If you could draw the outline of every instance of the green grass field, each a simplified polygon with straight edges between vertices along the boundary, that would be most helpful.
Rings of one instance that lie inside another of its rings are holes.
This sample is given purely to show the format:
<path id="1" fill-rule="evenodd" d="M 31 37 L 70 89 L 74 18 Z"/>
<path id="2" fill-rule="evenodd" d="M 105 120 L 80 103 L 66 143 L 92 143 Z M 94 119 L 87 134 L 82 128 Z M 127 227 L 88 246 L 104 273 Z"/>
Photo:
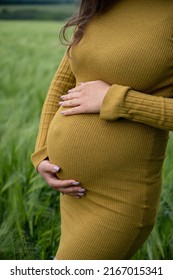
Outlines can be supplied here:
<path id="1" fill-rule="evenodd" d="M 59 44 L 58 37 L 58 33 L 62 24 L 58 22 L 8 21 L 1 21 L 0 68 L 0 97 L 1 103 L 0 116 L 1 120 L 0 125 L 0 170 L 0 259 L 52 259 L 56 251 L 58 244 L 60 231 L 59 226 L 60 222 L 59 217 L 59 198 L 58 194 L 47 186 L 33 168 L 30 161 L 30 156 L 34 149 L 35 140 L 37 132 L 40 112 L 45 97 L 51 80 L 64 52 L 64 47 Z M 134 259 L 173 259 L 173 170 L 171 166 L 173 167 L 173 135 L 171 134 L 167 151 L 167 158 L 164 165 L 164 175 L 162 196 L 160 206 L 157 222 L 151 235 L 147 241 L 134 257 Z"/>

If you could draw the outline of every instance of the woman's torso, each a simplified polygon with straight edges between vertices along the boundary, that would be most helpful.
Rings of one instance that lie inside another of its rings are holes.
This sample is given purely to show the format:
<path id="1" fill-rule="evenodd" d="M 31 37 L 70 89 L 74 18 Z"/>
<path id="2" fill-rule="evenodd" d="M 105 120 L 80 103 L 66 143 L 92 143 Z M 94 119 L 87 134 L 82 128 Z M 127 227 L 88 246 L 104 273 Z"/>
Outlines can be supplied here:
<path id="1" fill-rule="evenodd" d="M 99 17 L 95 17 L 87 27 L 85 35 L 77 46 L 72 50 L 72 59 L 70 59 L 71 68 L 76 78 L 76 83 L 94 80 L 102 80 L 110 84 L 117 84 L 128 86 L 140 92 L 168 97 L 170 96 L 171 65 L 172 47 L 171 36 L 172 32 L 171 17 L 171 1 L 152 1 L 122 0 L 107 13 Z M 140 178 L 147 182 L 152 180 L 159 181 L 168 136 L 168 132 L 164 131 L 138 123 L 136 123 L 123 119 L 113 122 L 104 121 L 99 118 L 99 114 L 85 114 L 65 117 L 60 114 L 61 107 L 53 119 L 50 127 L 48 137 L 48 152 L 51 161 L 61 166 L 61 173 L 58 175 L 63 178 L 74 178 L 82 182 L 87 185 L 97 180 L 102 175 L 108 179 L 111 174 L 120 180 L 128 180 L 133 177 L 135 181 Z"/>

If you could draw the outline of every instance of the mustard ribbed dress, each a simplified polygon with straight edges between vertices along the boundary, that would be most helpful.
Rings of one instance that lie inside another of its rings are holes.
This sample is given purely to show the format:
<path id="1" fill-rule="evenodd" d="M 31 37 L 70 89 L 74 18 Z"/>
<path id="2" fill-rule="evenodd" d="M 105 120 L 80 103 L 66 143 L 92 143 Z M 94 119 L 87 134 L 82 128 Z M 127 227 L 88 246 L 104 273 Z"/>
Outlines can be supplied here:
<path id="1" fill-rule="evenodd" d="M 93 18 L 88 25 L 84 36 L 77 46 L 73 48 L 70 59 L 65 55 L 52 82 L 43 108 L 35 151 L 31 158 L 35 168 L 44 158 L 49 157 L 51 162 L 61 167 L 61 171 L 57 175 L 62 179 L 74 179 L 82 183 L 87 192 L 85 197 L 78 200 L 70 196 L 60 196 L 61 226 L 61 236 L 59 248 L 55 257 L 59 260 L 70 260 L 129 259 L 143 243 L 151 231 L 156 217 L 162 182 L 162 168 L 168 137 L 169 130 L 173 130 L 173 18 L 173 1 L 163 0 L 120 0 L 105 14 Z M 80 82 L 94 81 L 95 80 L 103 80 L 111 85 L 103 101 L 100 114 L 85 114 L 69 116 L 60 115 L 61 108 L 58 104 L 60 97 Z"/>

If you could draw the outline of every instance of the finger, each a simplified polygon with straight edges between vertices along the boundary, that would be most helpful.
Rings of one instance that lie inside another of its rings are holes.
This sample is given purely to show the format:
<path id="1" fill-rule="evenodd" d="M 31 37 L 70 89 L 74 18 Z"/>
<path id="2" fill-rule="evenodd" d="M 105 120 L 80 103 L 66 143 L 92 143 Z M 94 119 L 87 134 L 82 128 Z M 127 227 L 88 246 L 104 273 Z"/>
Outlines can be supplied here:
<path id="1" fill-rule="evenodd" d="M 48 176 L 47 179 L 47 181 L 49 185 L 50 186 L 54 188 L 57 188 L 61 190 L 59 191 L 63 191 L 62 188 L 66 189 L 67 188 L 71 188 L 71 190 L 78 191 L 80 189 L 81 189 L 80 183 L 76 181 L 72 180 L 61 180 L 56 177 L 50 176 Z"/>
<path id="2" fill-rule="evenodd" d="M 63 101 L 59 102 L 59 106 L 60 105 L 63 107 L 73 107 L 81 105 L 80 104 L 80 103 L 79 99 L 71 99 L 73 100 Z"/>
<path id="3" fill-rule="evenodd" d="M 44 168 L 43 168 L 45 172 L 53 172 L 54 173 L 59 171 L 60 169 L 60 167 L 56 165 L 51 163 L 50 163 L 48 160 L 44 166 Z"/>
<path id="4" fill-rule="evenodd" d="M 67 195 L 76 197 L 81 198 L 85 196 L 85 193 L 76 192 L 74 193 L 66 193 L 61 191 L 60 193 L 63 195 Z"/>
<path id="5" fill-rule="evenodd" d="M 79 106 L 63 111 L 59 112 L 63 115 L 66 116 L 73 115 L 82 114 L 83 112 L 81 106 L 79 104 Z"/>
<path id="6" fill-rule="evenodd" d="M 69 94 L 75 92 L 80 92 L 83 87 L 85 84 L 86 83 L 80 83 L 79 85 L 69 90 L 68 91 Z"/>
<path id="7" fill-rule="evenodd" d="M 77 196 L 82 197 L 84 196 L 86 191 L 83 187 L 79 186 L 76 186 L 80 183 L 78 182 L 74 182 L 70 184 L 70 186 L 68 186 L 69 184 L 69 181 L 67 180 L 62 181 L 64 180 L 55 179 L 57 180 L 51 178 L 48 183 L 50 187 L 57 191 L 61 192 L 64 195 Z"/>
<path id="8" fill-rule="evenodd" d="M 70 194 L 70 196 L 73 196 L 74 198 L 81 199 L 84 195 L 77 194 L 73 195 Z M 63 195 L 65 194 L 61 192 L 62 196 Z"/>
<path id="9" fill-rule="evenodd" d="M 60 171 L 60 167 L 56 165 L 52 165 L 52 166 L 51 170 L 55 173 L 59 172 Z"/>
<path id="10" fill-rule="evenodd" d="M 61 96 L 60 98 L 64 101 L 73 99 L 78 98 L 79 98 L 79 92 L 74 92 L 72 93 L 66 94 Z"/>
<path id="11" fill-rule="evenodd" d="M 75 198 L 80 199 L 84 197 L 85 196 L 78 195 L 74 195 Z"/>
<path id="12" fill-rule="evenodd" d="M 78 195 L 82 194 L 81 195 L 85 194 L 86 190 L 85 189 L 80 187 L 80 188 L 75 187 L 71 186 L 72 187 L 64 187 L 66 188 L 60 187 L 55 187 L 53 188 L 65 194 L 73 195 L 77 195 L 78 193 Z"/>
<path id="13" fill-rule="evenodd" d="M 78 189 L 74 187 L 72 188 L 73 187 L 70 187 L 66 188 L 60 188 L 58 189 L 61 193 L 70 195 L 74 195 L 72 196 L 77 195 L 84 196 L 86 191 L 84 188 L 82 188 Z"/>
<path id="14" fill-rule="evenodd" d="M 81 186 L 77 186 L 77 185 L 75 186 L 74 183 L 72 184 L 69 186 L 65 185 L 67 186 L 62 186 L 62 183 L 61 186 L 56 184 L 52 185 L 53 188 L 59 191 L 64 194 L 73 195 L 79 195 L 83 196 L 85 193 L 86 192 L 85 188 L 84 188 Z M 76 182 L 75 184 L 76 184 L 78 183 Z"/>

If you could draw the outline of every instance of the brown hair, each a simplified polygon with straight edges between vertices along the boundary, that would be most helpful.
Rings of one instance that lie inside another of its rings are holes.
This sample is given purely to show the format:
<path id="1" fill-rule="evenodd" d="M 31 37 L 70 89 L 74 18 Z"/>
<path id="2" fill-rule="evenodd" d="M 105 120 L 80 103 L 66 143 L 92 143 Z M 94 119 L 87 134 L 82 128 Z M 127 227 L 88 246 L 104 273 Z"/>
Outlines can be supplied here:
<path id="1" fill-rule="evenodd" d="M 87 25 L 91 18 L 95 16 L 95 15 L 102 14 L 108 10 L 114 3 L 119 1 L 113 0 L 81 0 L 78 13 L 67 21 L 67 22 L 61 30 L 60 33 L 60 39 L 62 43 L 70 47 L 68 49 L 68 52 L 71 47 L 75 45 L 80 41 L 84 34 L 85 29 Z M 69 41 L 66 36 L 66 32 L 69 27 L 75 27 L 74 33 L 72 39 Z"/>

